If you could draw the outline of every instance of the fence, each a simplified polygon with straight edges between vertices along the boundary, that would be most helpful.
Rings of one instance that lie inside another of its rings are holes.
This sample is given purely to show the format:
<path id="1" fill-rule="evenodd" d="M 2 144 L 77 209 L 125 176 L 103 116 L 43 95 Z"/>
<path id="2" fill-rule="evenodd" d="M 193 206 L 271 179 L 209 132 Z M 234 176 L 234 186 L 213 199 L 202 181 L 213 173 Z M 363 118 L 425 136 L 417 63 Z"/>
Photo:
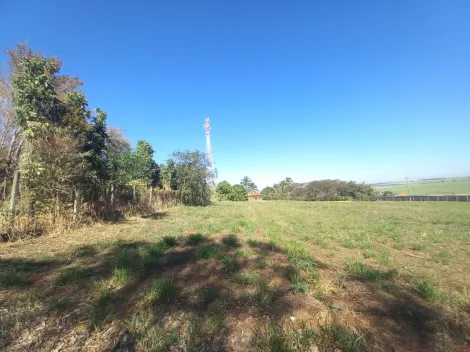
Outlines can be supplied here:
<path id="1" fill-rule="evenodd" d="M 438 201 L 443 202 L 441 201 L 448 202 L 470 202 L 470 195 L 453 195 L 431 196 L 415 196 L 411 195 L 409 196 L 380 196 L 375 199 L 378 201 Z"/>

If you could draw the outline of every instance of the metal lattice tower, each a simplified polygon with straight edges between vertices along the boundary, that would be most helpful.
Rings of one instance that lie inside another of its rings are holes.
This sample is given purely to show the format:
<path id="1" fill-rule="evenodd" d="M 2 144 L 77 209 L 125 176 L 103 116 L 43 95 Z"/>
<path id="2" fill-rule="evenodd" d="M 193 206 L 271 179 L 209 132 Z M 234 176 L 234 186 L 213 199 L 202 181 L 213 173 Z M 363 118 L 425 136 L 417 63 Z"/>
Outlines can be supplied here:
<path id="1" fill-rule="evenodd" d="M 210 163 L 212 170 L 213 168 L 212 151 L 210 137 L 210 133 L 211 129 L 210 124 L 210 118 L 208 117 L 206 117 L 205 122 L 203 126 L 206 132 L 205 134 L 206 136 L 206 156 L 208 160 Z"/>

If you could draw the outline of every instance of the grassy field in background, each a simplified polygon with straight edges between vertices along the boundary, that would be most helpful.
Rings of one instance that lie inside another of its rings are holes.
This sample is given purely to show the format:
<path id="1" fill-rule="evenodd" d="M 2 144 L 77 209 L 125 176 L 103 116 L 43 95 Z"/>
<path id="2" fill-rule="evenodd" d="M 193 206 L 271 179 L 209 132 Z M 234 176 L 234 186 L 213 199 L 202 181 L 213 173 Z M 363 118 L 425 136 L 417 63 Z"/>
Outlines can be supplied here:
<path id="1" fill-rule="evenodd" d="M 451 194 L 463 195 L 470 194 L 470 178 L 444 178 L 446 179 L 434 180 L 417 180 L 409 182 L 410 195 L 453 195 Z M 387 191 L 391 191 L 398 195 L 402 193 L 408 193 L 408 190 L 406 182 L 401 183 L 394 183 L 390 185 L 385 184 L 378 186 L 374 186 L 376 190 L 382 192 Z"/>
<path id="2" fill-rule="evenodd" d="M 470 203 L 312 202 L 221 202 L 208 207 L 181 207 L 115 224 L 105 224 L 61 234 L 49 235 L 21 242 L 0 244 L 0 349 L 15 351 L 32 350 L 96 351 L 111 350 L 116 343 L 134 345 L 137 351 L 315 351 L 314 346 L 320 351 L 462 351 L 470 349 Z"/>

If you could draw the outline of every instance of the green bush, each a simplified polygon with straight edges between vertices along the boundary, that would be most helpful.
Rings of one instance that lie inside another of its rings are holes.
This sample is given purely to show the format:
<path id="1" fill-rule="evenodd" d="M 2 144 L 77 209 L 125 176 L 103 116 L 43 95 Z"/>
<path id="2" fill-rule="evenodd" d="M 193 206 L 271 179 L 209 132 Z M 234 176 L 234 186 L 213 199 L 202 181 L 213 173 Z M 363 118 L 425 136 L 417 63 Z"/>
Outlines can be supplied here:
<path id="1" fill-rule="evenodd" d="M 248 201 L 248 193 L 245 188 L 241 185 L 237 184 L 238 185 L 234 185 L 231 187 L 231 191 L 228 199 L 232 201 Z"/>
<path id="2" fill-rule="evenodd" d="M 219 198 L 219 200 L 229 200 L 232 188 L 231 184 L 229 182 L 225 181 L 221 181 L 217 186 L 215 191 Z"/>

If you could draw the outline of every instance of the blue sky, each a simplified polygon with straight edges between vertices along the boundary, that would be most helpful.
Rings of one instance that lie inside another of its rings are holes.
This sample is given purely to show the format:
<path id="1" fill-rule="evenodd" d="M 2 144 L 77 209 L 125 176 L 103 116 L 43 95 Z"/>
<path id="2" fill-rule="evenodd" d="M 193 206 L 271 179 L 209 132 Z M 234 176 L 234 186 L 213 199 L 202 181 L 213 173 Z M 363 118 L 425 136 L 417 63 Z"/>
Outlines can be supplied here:
<path id="1" fill-rule="evenodd" d="M 423 177 L 470 175 L 470 2 L 466 0 L 355 1 L 119 1 L 0 0 L 0 49 L 5 50 L 26 39 L 32 48 L 62 58 L 64 73 L 78 76 L 86 82 L 84 89 L 91 107 L 100 107 L 109 113 L 109 124 L 123 128 L 133 143 L 143 138 L 153 144 L 158 162 L 165 160 L 173 150 L 205 149 L 204 117 L 211 116 L 213 157 L 221 179 L 237 182 L 246 174 L 260 186 L 270 185 L 288 176 L 299 182 L 328 178 L 371 182 Z"/>

